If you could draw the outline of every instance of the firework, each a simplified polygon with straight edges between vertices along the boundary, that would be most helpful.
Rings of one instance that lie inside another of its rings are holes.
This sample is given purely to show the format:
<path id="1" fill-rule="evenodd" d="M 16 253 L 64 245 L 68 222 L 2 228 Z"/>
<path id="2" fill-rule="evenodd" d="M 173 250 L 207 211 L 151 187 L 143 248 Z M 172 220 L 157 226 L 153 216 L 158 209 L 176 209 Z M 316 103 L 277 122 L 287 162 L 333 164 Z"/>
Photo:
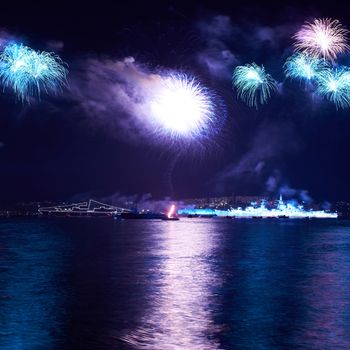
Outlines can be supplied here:
<path id="1" fill-rule="evenodd" d="M 322 71 L 317 75 L 317 93 L 326 98 L 335 104 L 337 108 L 346 108 L 350 107 L 350 70 L 347 68 L 332 69 L 330 68 Z"/>
<path id="2" fill-rule="evenodd" d="M 175 212 L 175 206 L 174 204 L 172 205 L 171 206 L 167 215 L 168 218 L 172 218 Z"/>
<path id="3" fill-rule="evenodd" d="M 264 105 L 271 96 L 272 91 L 276 90 L 277 83 L 271 76 L 265 72 L 265 68 L 254 63 L 250 64 L 246 64 L 245 66 L 237 66 L 233 73 L 233 84 L 236 88 L 238 92 L 238 97 L 248 104 L 250 107 L 254 106 L 257 108 L 259 103 Z"/>
<path id="4" fill-rule="evenodd" d="M 316 76 L 319 72 L 327 67 L 327 65 L 324 60 L 320 59 L 304 54 L 297 53 L 299 54 L 295 54 L 288 58 L 284 66 L 285 68 L 285 72 L 286 76 L 292 79 L 305 80 L 309 81 L 316 78 Z"/>
<path id="5" fill-rule="evenodd" d="M 336 59 L 337 55 L 349 50 L 350 48 L 347 41 L 348 30 L 343 27 L 338 20 L 327 19 L 316 19 L 312 22 L 306 22 L 301 28 L 293 37 L 296 40 L 294 45 L 297 51 L 303 52 L 311 56 L 326 59 L 333 61 Z"/>
<path id="6" fill-rule="evenodd" d="M 35 51 L 32 49 L 21 44 L 11 43 L 5 47 L 4 51 L 0 54 L 0 80 L 4 87 L 13 89 L 20 100 L 24 101 L 33 96 L 40 96 L 42 90 L 47 93 L 52 92 L 56 92 L 61 86 L 65 84 L 67 72 L 65 65 L 59 57 L 52 53 Z"/>
<path id="7" fill-rule="evenodd" d="M 214 99 L 210 92 L 192 77 L 182 74 L 170 74 L 161 78 L 160 82 L 153 94 L 150 103 L 150 113 L 153 124 L 158 133 L 175 138 L 193 138 L 209 133 L 216 116 Z"/>

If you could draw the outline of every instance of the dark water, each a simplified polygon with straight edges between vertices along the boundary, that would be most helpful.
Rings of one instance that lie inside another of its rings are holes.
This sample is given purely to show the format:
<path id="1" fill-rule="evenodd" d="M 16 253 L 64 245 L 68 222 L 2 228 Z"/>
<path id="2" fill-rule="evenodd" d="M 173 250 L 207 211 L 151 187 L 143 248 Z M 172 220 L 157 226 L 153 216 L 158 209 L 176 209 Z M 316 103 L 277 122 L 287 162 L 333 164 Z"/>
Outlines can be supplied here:
<path id="1" fill-rule="evenodd" d="M 178 222 L 92 220 L 86 219 L 64 219 L 58 220 L 33 219 L 25 220 L 0 221 L 0 350 L 65 349 L 154 349 L 158 350 L 183 349 L 189 350 L 206 349 L 350 349 L 350 222 L 344 221 L 185 219 Z"/>

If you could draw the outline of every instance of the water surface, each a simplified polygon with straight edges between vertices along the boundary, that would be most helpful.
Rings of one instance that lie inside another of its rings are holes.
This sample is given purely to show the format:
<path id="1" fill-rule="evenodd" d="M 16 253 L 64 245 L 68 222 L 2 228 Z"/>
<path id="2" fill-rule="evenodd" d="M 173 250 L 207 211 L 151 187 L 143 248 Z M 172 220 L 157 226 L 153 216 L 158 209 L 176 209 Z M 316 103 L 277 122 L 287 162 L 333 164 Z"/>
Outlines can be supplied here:
<path id="1" fill-rule="evenodd" d="M 178 349 L 194 350 L 201 349 L 350 349 L 350 222 L 333 220 L 272 220 L 184 219 L 177 222 L 149 221 L 115 221 L 111 219 L 34 219 L 0 220 L 0 350 L 101 349 L 153 349 L 157 350 Z"/>

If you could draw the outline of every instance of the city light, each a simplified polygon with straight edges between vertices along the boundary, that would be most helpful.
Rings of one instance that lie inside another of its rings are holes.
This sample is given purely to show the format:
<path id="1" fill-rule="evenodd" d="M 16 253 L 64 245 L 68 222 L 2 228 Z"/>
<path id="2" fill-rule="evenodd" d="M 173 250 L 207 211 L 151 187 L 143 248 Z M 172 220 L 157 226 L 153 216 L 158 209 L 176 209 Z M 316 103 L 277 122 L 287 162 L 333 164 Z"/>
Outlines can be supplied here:
<path id="1" fill-rule="evenodd" d="M 210 216 L 226 217 L 249 218 L 259 217 L 268 218 L 336 218 L 338 217 L 337 213 L 329 212 L 322 210 L 305 210 L 303 206 L 292 203 L 286 203 L 280 198 L 277 204 L 276 208 L 267 208 L 264 200 L 258 207 L 255 202 L 245 208 L 233 208 L 226 210 L 205 208 L 201 209 L 191 208 L 183 208 L 178 210 L 178 215 L 187 215 Z"/>

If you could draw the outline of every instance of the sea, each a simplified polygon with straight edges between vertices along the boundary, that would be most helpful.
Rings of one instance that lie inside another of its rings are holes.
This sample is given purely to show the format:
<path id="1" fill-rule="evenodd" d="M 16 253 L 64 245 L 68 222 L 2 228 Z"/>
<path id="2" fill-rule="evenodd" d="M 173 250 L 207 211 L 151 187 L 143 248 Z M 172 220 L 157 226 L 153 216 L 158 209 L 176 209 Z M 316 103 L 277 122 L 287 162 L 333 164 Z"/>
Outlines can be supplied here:
<path id="1" fill-rule="evenodd" d="M 150 349 L 154 350 L 259 349 L 350 349 L 350 221 L 333 219 L 264 219 L 186 218 L 178 221 L 134 220 L 115 220 L 111 218 L 34 218 L 0 219 L 0 350 L 79 350 Z"/>

